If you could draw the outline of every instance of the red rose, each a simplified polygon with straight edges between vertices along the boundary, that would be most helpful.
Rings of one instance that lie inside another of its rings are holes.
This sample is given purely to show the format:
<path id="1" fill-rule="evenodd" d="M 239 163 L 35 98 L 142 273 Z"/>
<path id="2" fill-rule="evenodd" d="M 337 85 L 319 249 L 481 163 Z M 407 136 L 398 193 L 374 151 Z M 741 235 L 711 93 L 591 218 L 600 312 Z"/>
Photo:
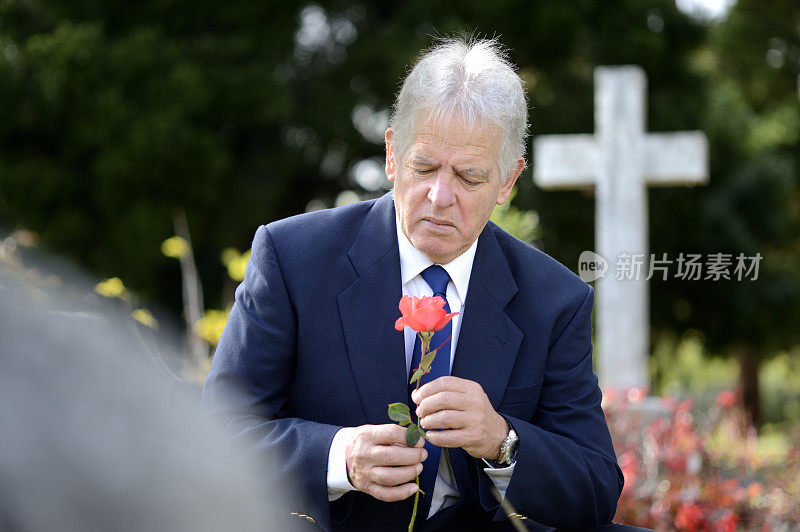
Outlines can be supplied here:
<path id="1" fill-rule="evenodd" d="M 415 297 L 403 296 L 400 301 L 399 306 L 402 316 L 395 322 L 395 329 L 401 332 L 406 325 L 418 332 L 437 331 L 443 328 L 452 318 L 452 317 L 460 313 L 447 313 L 443 308 L 446 303 L 444 299 L 438 296 L 431 297 L 427 296 L 420 298 Z"/>

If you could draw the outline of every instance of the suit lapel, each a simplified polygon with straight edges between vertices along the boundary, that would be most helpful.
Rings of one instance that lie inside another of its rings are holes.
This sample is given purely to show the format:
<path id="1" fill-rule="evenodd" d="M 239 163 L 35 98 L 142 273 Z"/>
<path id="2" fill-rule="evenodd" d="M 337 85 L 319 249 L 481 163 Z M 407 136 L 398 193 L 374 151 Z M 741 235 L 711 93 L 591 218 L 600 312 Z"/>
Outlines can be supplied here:
<path id="1" fill-rule="evenodd" d="M 518 290 L 506 260 L 491 226 L 487 224 L 480 236 L 472 271 L 452 371 L 452 375 L 480 383 L 494 407 L 498 406 L 515 363 L 523 334 L 504 311 L 505 307 Z"/>
<path id="2" fill-rule="evenodd" d="M 452 371 L 452 375 L 477 382 L 481 385 L 496 410 L 514 366 L 523 335 L 520 330 L 506 314 L 504 309 L 518 289 L 491 225 L 487 225 L 480 235 L 472 270 Z M 463 449 L 450 449 L 451 466 L 461 494 L 465 501 L 477 502 L 477 471 L 474 466 L 475 462 Z"/>
<path id="3" fill-rule="evenodd" d="M 348 253 L 349 258 L 359 278 L 338 296 L 337 301 L 351 367 L 368 424 L 388 423 L 387 408 L 390 403 L 407 401 L 404 335 L 394 329 L 394 323 L 400 315 L 398 304 L 402 294 L 400 264 L 395 225 L 395 214 L 391 192 L 378 200 L 367 214 L 361 228 Z"/>

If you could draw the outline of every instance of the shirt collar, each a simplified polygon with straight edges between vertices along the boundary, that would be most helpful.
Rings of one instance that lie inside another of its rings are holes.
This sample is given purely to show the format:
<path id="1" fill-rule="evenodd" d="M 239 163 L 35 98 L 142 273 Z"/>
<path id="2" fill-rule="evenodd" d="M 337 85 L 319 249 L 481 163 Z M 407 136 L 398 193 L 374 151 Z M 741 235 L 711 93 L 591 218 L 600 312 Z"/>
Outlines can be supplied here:
<path id="1" fill-rule="evenodd" d="M 396 227 L 401 267 L 401 279 L 403 286 L 435 262 L 413 246 L 401 229 L 399 218 L 396 213 Z M 449 263 L 441 265 L 447 272 L 454 284 L 460 299 L 464 302 L 468 287 L 477 246 L 477 238 L 466 251 Z"/>

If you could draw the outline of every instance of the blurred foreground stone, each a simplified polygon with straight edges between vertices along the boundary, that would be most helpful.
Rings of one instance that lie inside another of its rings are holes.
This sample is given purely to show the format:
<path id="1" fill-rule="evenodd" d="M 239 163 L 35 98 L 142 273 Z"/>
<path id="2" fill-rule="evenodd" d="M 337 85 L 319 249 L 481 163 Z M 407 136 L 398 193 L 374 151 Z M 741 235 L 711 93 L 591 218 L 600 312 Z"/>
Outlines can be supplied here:
<path id="1" fill-rule="evenodd" d="M 269 465 L 264 459 L 243 461 L 244 454 L 222 438 L 200 414 L 198 393 L 158 368 L 129 316 L 112 308 L 98 312 L 75 311 L 82 306 L 64 297 L 62 291 L 41 297 L 41 287 L 27 287 L 0 266 L 0 531 L 132 531 L 291 530 L 289 511 L 277 493 L 291 499 L 286 486 L 270 490 Z"/>

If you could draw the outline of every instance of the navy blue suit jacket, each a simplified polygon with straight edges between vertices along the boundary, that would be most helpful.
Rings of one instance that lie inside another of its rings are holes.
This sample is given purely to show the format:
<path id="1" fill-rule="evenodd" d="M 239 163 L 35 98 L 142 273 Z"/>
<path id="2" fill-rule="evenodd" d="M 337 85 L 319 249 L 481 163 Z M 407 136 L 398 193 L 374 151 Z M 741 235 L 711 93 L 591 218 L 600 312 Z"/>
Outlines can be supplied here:
<path id="1" fill-rule="evenodd" d="M 375 530 L 406 530 L 412 500 L 384 504 L 361 492 L 352 492 L 329 504 L 327 496 L 327 459 L 332 438 L 340 427 L 388 423 L 387 404 L 407 401 L 404 335 L 394 329 L 401 292 L 400 267 L 392 193 L 379 199 L 297 216 L 258 228 L 245 276 L 218 347 L 203 394 L 204 408 L 223 421 L 231 434 L 247 439 L 253 454 L 279 448 L 283 455 L 274 467 L 283 482 L 302 488 L 292 511 L 326 529 Z M 513 425 L 520 439 L 516 468 L 505 496 L 531 527 L 583 528 L 610 522 L 623 484 L 600 403 L 602 397 L 592 367 L 591 320 L 593 290 L 561 264 L 489 223 L 480 234 L 451 374 L 480 383 L 495 409 Z M 451 461 L 462 500 L 422 529 L 472 528 L 483 530 L 510 526 L 489 490 L 492 483 L 483 471 L 483 464 L 460 449 L 451 449 Z"/>

